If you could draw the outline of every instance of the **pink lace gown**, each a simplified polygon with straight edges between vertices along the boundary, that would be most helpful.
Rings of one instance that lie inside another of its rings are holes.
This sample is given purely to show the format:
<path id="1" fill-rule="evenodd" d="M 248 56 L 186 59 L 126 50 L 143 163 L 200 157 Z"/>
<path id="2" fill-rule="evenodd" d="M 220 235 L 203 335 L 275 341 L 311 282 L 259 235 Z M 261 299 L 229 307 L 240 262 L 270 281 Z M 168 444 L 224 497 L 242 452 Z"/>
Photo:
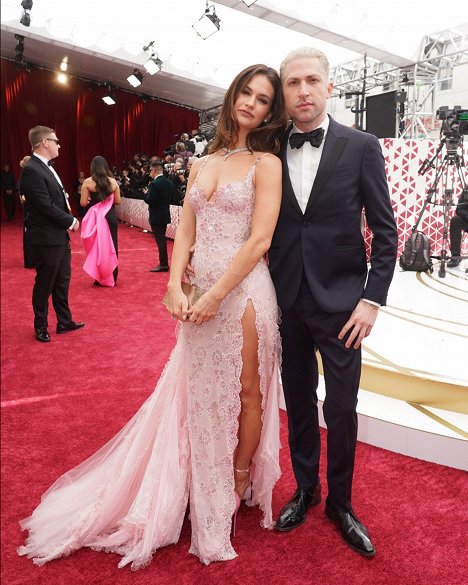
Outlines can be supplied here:
<path id="1" fill-rule="evenodd" d="M 119 568 L 131 563 L 134 570 L 147 565 L 158 548 L 177 542 L 189 500 L 192 537 L 190 551 L 204 563 L 232 559 L 237 556 L 230 539 L 232 517 L 235 507 L 233 467 L 233 455 L 237 442 L 240 382 L 242 367 L 241 351 L 243 343 L 241 320 L 249 300 L 255 309 L 263 412 L 263 423 L 260 443 L 254 456 L 255 473 L 251 503 L 263 510 L 261 526 L 272 529 L 272 490 L 279 477 L 279 375 L 280 345 L 276 296 L 266 263 L 263 258 L 245 279 L 223 300 L 217 318 L 199 326 L 187 323 L 177 325 L 177 343 L 153 393 L 124 428 L 93 456 L 57 480 L 45 494 L 31 516 L 21 522 L 22 528 L 29 530 L 29 537 L 18 553 L 32 558 L 39 565 L 83 547 L 116 552 L 122 555 Z M 253 180 L 256 162 L 243 180 L 225 185 L 207 201 L 206 195 L 196 180 L 189 194 L 197 222 L 196 246 L 193 261 L 198 286 L 206 291 L 217 281 L 250 234 L 255 195 Z"/>

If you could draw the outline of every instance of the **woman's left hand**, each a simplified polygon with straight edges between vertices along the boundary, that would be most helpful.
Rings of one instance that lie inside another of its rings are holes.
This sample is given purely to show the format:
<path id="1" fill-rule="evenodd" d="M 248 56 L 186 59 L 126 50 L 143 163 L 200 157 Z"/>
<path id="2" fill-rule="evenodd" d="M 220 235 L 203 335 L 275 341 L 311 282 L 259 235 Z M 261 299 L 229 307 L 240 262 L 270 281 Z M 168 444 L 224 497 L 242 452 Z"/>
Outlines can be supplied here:
<path id="1" fill-rule="evenodd" d="M 219 310 L 220 302 L 210 290 L 200 297 L 198 301 L 190 308 L 188 321 L 197 324 L 201 324 L 215 318 Z"/>

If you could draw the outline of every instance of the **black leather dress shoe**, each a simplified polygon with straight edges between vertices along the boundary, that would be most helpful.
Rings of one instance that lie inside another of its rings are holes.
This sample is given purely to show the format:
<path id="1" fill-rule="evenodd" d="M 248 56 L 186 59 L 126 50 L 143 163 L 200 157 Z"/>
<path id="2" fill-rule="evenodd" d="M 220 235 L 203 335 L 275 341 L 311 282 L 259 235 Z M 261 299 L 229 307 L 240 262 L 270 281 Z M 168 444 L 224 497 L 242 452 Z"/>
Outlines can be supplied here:
<path id="1" fill-rule="evenodd" d="M 461 262 L 462 261 L 461 258 L 452 257 L 448 262 L 447 265 L 447 267 L 452 268 L 458 266 Z"/>
<path id="2" fill-rule="evenodd" d="M 356 517 L 352 511 L 348 512 L 341 511 L 334 508 L 328 503 L 325 508 L 325 513 L 330 520 L 335 523 L 340 530 L 342 537 L 349 546 L 357 552 L 366 557 L 374 557 L 376 552 L 367 529 Z"/>
<path id="3" fill-rule="evenodd" d="M 67 332 L 76 330 L 80 328 L 84 327 L 85 324 L 82 322 L 74 322 L 72 321 L 71 323 L 65 324 L 58 323 L 57 326 L 56 333 L 59 334 L 65 333 Z"/>
<path id="4" fill-rule="evenodd" d="M 35 335 L 37 340 L 43 342 L 50 342 L 51 340 L 48 332 L 46 328 L 35 329 Z"/>
<path id="5" fill-rule="evenodd" d="M 167 272 L 169 271 L 169 267 L 167 266 L 158 266 L 158 267 L 150 269 L 150 272 Z"/>
<path id="6" fill-rule="evenodd" d="M 281 510 L 275 525 L 275 530 L 286 532 L 294 529 L 303 524 L 306 519 L 306 514 L 309 507 L 318 505 L 321 500 L 321 488 L 320 483 L 312 490 L 298 488 L 293 497 Z"/>

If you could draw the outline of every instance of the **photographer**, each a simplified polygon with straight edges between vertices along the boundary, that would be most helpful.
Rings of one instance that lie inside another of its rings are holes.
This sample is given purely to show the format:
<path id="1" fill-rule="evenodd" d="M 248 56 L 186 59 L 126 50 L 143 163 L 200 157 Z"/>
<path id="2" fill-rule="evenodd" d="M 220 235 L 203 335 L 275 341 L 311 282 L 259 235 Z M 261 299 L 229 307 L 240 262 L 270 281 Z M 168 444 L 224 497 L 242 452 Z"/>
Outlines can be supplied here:
<path id="1" fill-rule="evenodd" d="M 188 169 L 181 168 L 176 171 L 173 182 L 174 186 L 174 191 L 172 201 L 172 205 L 182 206 L 185 197 L 188 179 L 189 173 Z"/>
<path id="2" fill-rule="evenodd" d="M 451 268 L 458 266 L 461 262 L 461 245 L 462 231 L 468 232 L 468 193 L 466 189 L 461 194 L 456 210 L 455 215 L 451 218 L 450 225 L 450 248 L 452 257 L 446 265 Z"/>

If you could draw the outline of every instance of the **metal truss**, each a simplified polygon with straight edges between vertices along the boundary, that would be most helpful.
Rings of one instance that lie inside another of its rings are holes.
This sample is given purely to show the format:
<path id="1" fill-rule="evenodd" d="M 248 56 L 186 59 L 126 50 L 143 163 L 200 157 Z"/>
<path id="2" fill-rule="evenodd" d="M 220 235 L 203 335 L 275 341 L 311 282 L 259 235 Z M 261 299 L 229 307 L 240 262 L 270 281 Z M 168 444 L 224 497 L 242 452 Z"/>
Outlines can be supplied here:
<path id="1" fill-rule="evenodd" d="M 346 94 L 356 95 L 369 92 L 378 87 L 388 90 L 405 90 L 407 95 L 407 101 L 404 107 L 400 107 L 398 124 L 400 137 L 413 137 L 422 135 L 429 138 L 429 132 L 436 127 L 434 106 L 437 87 L 441 80 L 450 78 L 450 73 L 456 66 L 468 64 L 468 23 L 455 28 L 423 37 L 418 50 L 417 60 L 412 66 L 400 68 L 365 56 L 353 61 L 337 66 L 331 70 L 330 77 L 334 84 L 333 95 L 341 97 Z"/>

